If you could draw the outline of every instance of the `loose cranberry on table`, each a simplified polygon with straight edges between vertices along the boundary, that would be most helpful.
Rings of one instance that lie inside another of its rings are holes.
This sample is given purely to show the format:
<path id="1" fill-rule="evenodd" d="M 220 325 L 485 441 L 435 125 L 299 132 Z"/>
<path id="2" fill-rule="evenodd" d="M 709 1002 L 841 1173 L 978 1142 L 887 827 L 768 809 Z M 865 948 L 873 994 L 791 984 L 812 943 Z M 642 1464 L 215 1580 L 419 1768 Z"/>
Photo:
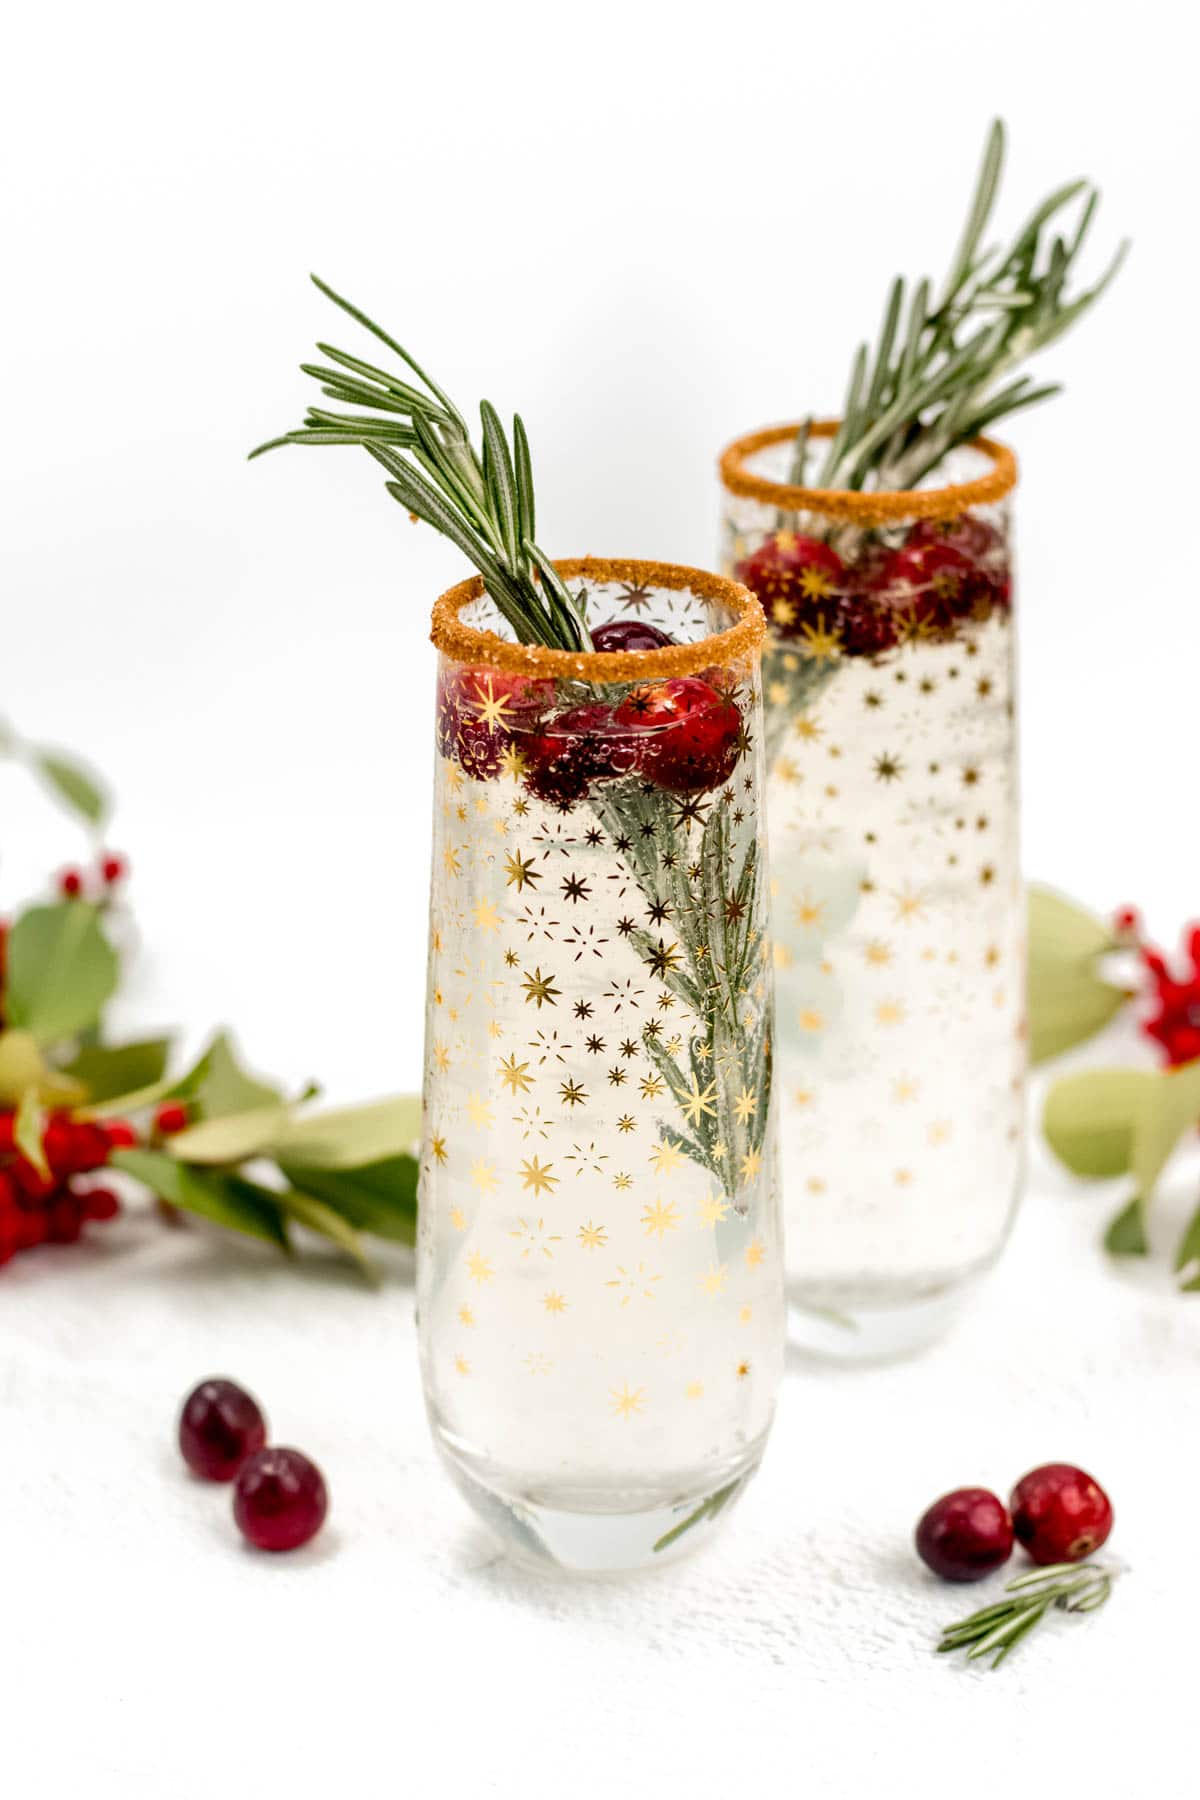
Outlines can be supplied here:
<path id="1" fill-rule="evenodd" d="M 241 1532 L 254 1546 L 267 1551 L 279 1552 L 297 1548 L 311 1540 L 323 1524 L 328 1508 L 328 1496 L 322 1473 L 306 1455 L 292 1448 L 274 1447 L 258 1451 L 243 1467 L 237 1479 L 234 1496 L 234 1518 Z"/>
<path id="2" fill-rule="evenodd" d="M 221 1378 L 209 1378 L 198 1385 L 186 1398 L 178 1424 L 178 1441 L 182 1456 L 194 1473 L 213 1482 L 227 1482 L 234 1479 L 250 1457 L 261 1450 L 266 1442 L 266 1421 L 255 1398 L 234 1382 Z"/>
<path id="3" fill-rule="evenodd" d="M 1013 1547 L 1014 1531 L 1009 1512 L 994 1492 L 978 1487 L 956 1490 L 941 1497 L 924 1514 L 917 1527 L 915 1537 L 917 1552 L 929 1568 L 943 1579 L 962 1583 L 981 1579 L 1008 1559 Z"/>
<path id="4" fill-rule="evenodd" d="M 1084 1560 L 1105 1543 L 1113 1526 L 1113 1509 L 1106 1493 L 1088 1472 L 1069 1464 L 1051 1464 L 1038 1467 L 1019 1480 L 1009 1499 L 1016 1538 L 1034 1562 L 1043 1565 Z"/>
<path id="5" fill-rule="evenodd" d="M 635 619 L 614 620 L 601 625 L 592 632 L 593 647 L 598 652 L 606 653 L 640 651 L 647 651 L 670 646 L 676 641 L 653 624 Z"/>

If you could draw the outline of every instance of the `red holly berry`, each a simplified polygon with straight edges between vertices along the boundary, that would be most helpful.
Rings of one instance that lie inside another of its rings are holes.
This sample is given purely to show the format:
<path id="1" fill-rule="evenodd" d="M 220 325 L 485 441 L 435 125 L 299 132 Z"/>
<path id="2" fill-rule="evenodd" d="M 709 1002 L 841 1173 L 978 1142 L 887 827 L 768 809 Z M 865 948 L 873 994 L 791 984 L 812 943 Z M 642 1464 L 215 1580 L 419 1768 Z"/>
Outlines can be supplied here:
<path id="1" fill-rule="evenodd" d="M 181 1131 L 189 1124 L 189 1114 L 187 1106 L 178 1101 L 168 1101 L 161 1104 L 156 1111 L 154 1122 L 156 1131 L 161 1135 L 171 1135 Z"/>
<path id="2" fill-rule="evenodd" d="M 845 567 L 839 555 L 824 541 L 785 530 L 775 533 L 735 566 L 735 575 L 757 596 L 776 634 L 783 638 L 799 636 L 805 624 L 812 625 L 818 613 L 828 622 L 835 617 L 845 578 Z"/>
<path id="3" fill-rule="evenodd" d="M 995 1494 L 983 1488 L 964 1488 L 944 1495 L 930 1506 L 916 1526 L 915 1546 L 922 1559 L 934 1573 L 952 1582 L 978 1581 L 1007 1560 L 1013 1547 L 1013 1524 L 1007 1509 Z"/>
<path id="4" fill-rule="evenodd" d="M 250 1457 L 262 1450 L 266 1442 L 266 1421 L 257 1401 L 238 1384 L 223 1378 L 210 1378 L 200 1383 L 186 1398 L 179 1419 L 177 1435 L 182 1456 L 194 1473 L 213 1482 L 233 1481 Z"/>
<path id="5" fill-rule="evenodd" d="M 80 1237 L 83 1220 L 83 1207 L 79 1199 L 68 1190 L 63 1190 L 52 1202 L 49 1208 L 49 1241 L 61 1244 L 73 1243 Z"/>
<path id="6" fill-rule="evenodd" d="M 125 879 L 128 873 L 128 862 L 122 855 L 115 853 L 108 853 L 102 859 L 100 865 L 100 873 L 105 884 L 110 887 Z"/>
<path id="7" fill-rule="evenodd" d="M 288 1551 L 307 1543 L 319 1530 L 328 1512 L 328 1494 L 321 1472 L 307 1456 L 292 1448 L 273 1447 L 261 1450 L 249 1459 L 238 1475 L 234 1495 L 234 1518 L 243 1535 L 259 1549 L 276 1552 Z"/>
<path id="8" fill-rule="evenodd" d="M 76 898 L 82 893 L 84 885 L 83 874 L 76 868 L 68 868 L 60 873 L 58 880 L 58 890 L 64 898 Z"/>
<path id="9" fill-rule="evenodd" d="M 1015 1536 L 1034 1562 L 1043 1565 L 1084 1560 L 1105 1543 L 1113 1525 L 1113 1509 L 1107 1496 L 1094 1478 L 1078 1467 L 1058 1463 L 1040 1466 L 1020 1479 L 1009 1498 Z"/>
<path id="10" fill-rule="evenodd" d="M 123 1148 L 137 1147 L 138 1137 L 132 1125 L 126 1120 L 112 1120 L 103 1122 L 100 1128 L 103 1132 L 110 1151 Z"/>
<path id="11" fill-rule="evenodd" d="M 47 1241 L 50 1231 L 50 1213 L 44 1208 L 22 1212 L 19 1218 L 17 1248 L 23 1250 L 37 1247 Z"/>
<path id="12" fill-rule="evenodd" d="M 59 1181 L 52 1171 L 49 1176 L 44 1176 L 31 1164 L 22 1157 L 11 1165 L 10 1173 L 20 1193 L 26 1200 L 38 1202 L 48 1199 L 58 1189 Z"/>
<path id="13" fill-rule="evenodd" d="M 119 1196 L 111 1189 L 106 1187 L 88 1188 L 82 1197 L 85 1219 L 96 1222 L 107 1222 L 116 1217 L 121 1209 Z"/>
<path id="14" fill-rule="evenodd" d="M 1146 944 L 1140 946 L 1141 959 L 1152 979 L 1152 1010 L 1142 1023 L 1142 1031 L 1161 1046 L 1168 1066 L 1176 1067 L 1200 1057 L 1200 924 L 1192 924 L 1184 934 L 1184 951 L 1187 967 L 1181 978 L 1172 973 L 1161 953 Z"/>
<path id="15" fill-rule="evenodd" d="M 636 619 L 621 619 L 602 624 L 592 632 L 593 647 L 598 652 L 611 653 L 618 652 L 647 651 L 672 645 L 676 640 L 652 624 Z"/>
<path id="16" fill-rule="evenodd" d="M 639 730 L 639 771 L 659 786 L 673 792 L 709 791 L 729 778 L 739 756 L 743 733 L 742 715 L 732 699 L 698 677 L 682 677 L 632 688 L 615 710 L 616 723 Z"/>

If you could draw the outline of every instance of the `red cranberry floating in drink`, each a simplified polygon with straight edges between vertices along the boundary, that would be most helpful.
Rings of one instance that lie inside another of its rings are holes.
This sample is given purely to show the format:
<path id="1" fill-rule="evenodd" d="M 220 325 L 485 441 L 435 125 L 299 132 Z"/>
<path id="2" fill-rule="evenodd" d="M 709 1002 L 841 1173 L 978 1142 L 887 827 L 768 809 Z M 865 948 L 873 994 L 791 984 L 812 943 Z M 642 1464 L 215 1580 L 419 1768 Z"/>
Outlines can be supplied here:
<path id="1" fill-rule="evenodd" d="M 734 575 L 758 597 L 775 632 L 782 637 L 796 636 L 804 623 L 812 623 L 818 614 L 824 614 L 827 626 L 837 612 L 838 597 L 845 580 L 845 565 L 835 551 L 822 540 L 788 531 L 777 531 L 735 567 Z"/>
<path id="2" fill-rule="evenodd" d="M 266 1424 L 262 1411 L 252 1396 L 234 1382 L 221 1378 L 211 1378 L 199 1384 L 185 1400 L 178 1426 L 178 1440 L 182 1456 L 194 1473 L 212 1482 L 232 1481 L 249 1458 L 262 1449 L 266 1441 Z"/>
<path id="3" fill-rule="evenodd" d="M 466 775 L 483 781 L 501 772 L 506 754 L 512 746 L 514 734 L 529 732 L 553 701 L 553 683 L 491 668 L 465 667 L 452 671 L 439 686 L 436 725 L 437 746 L 442 755 L 458 759 Z"/>
<path id="4" fill-rule="evenodd" d="M 593 647 L 599 653 L 646 651 L 671 646 L 676 641 L 655 625 L 636 619 L 621 619 L 602 624 L 592 632 Z"/>
<path id="5" fill-rule="evenodd" d="M 1002 539 L 994 525 L 975 513 L 967 512 L 950 519 L 918 520 L 907 533 L 906 544 L 913 547 L 948 546 L 960 553 L 973 563 L 978 564 L 990 558 L 1003 558 L 1005 553 Z"/>
<path id="6" fill-rule="evenodd" d="M 240 1471 L 234 1493 L 234 1518 L 241 1532 L 255 1547 L 276 1553 L 297 1548 L 311 1540 L 323 1524 L 329 1506 L 325 1482 L 317 1466 L 298 1449 L 273 1447 L 258 1451 Z"/>
<path id="7" fill-rule="evenodd" d="M 914 1539 L 919 1556 L 933 1572 L 944 1579 L 957 1582 L 978 1581 L 1007 1560 L 1013 1548 L 1013 1526 L 1007 1509 L 993 1492 L 976 1487 L 952 1491 L 934 1502 L 919 1521 Z"/>
<path id="8" fill-rule="evenodd" d="M 1036 1564 L 1083 1561 L 1106 1542 L 1113 1525 L 1113 1510 L 1107 1494 L 1087 1472 L 1073 1465 L 1051 1464 L 1035 1468 L 1018 1482 L 1009 1498 L 1016 1538 Z"/>
<path id="9" fill-rule="evenodd" d="M 636 686 L 615 709 L 617 723 L 640 730 L 639 767 L 644 776 L 671 792 L 709 791 L 728 779 L 736 763 L 742 731 L 741 713 L 730 697 L 698 677 L 684 677 Z"/>

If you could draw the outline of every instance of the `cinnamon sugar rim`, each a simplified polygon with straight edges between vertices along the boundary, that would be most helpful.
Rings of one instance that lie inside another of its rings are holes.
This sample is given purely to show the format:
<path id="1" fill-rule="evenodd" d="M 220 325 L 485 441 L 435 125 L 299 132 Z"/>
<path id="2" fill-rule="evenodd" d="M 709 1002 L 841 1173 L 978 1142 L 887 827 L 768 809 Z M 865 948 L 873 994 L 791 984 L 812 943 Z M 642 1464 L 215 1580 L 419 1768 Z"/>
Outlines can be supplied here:
<path id="1" fill-rule="evenodd" d="M 686 566 L 648 561 L 585 557 L 555 562 L 554 567 L 565 582 L 579 577 L 596 582 L 618 582 L 691 593 L 724 606 L 736 616 L 733 626 L 695 641 L 651 650 L 616 652 L 575 652 L 541 645 L 507 642 L 491 631 L 463 625 L 459 616 L 463 607 L 486 593 L 481 575 L 461 582 L 438 598 L 432 612 L 431 640 L 442 653 L 459 662 L 483 662 L 489 666 L 533 677 L 582 680 L 602 684 L 686 676 L 711 666 L 744 659 L 759 651 L 766 633 L 766 618 L 758 601 L 747 588 L 731 579 Z"/>
<path id="2" fill-rule="evenodd" d="M 735 440 L 720 454 L 719 469 L 723 484 L 730 492 L 790 511 L 808 511 L 863 525 L 879 525 L 905 520 L 955 518 L 973 506 L 997 502 L 1013 489 L 1018 477 L 1016 458 L 1008 447 L 983 435 L 971 440 L 968 446 L 988 456 L 992 465 L 988 472 L 972 481 L 928 489 L 882 491 L 869 493 L 840 489 L 819 489 L 775 481 L 747 469 L 748 460 L 759 452 L 795 438 L 802 426 L 798 422 L 764 428 Z M 828 439 L 836 434 L 840 421 L 831 419 L 812 422 L 810 436 Z"/>

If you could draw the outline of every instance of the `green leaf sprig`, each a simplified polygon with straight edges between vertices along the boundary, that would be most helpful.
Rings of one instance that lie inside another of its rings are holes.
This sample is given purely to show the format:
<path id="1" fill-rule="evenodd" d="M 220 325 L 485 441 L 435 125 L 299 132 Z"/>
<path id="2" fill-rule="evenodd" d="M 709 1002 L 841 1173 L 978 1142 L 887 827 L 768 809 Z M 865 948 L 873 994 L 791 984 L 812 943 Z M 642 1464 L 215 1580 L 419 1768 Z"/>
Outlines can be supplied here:
<path id="1" fill-rule="evenodd" d="M 0 759 L 8 759 L 25 766 L 58 802 L 77 816 L 90 831 L 97 831 L 104 825 L 110 808 L 110 797 L 102 781 L 77 758 L 55 747 L 25 740 L 8 722 L 0 718 Z"/>
<path id="2" fill-rule="evenodd" d="M 464 417 L 447 394 L 397 341 L 353 304 L 314 275 L 310 278 L 321 292 L 396 355 L 421 385 L 321 341 L 316 347 L 327 362 L 301 364 L 302 371 L 318 383 L 324 397 L 357 410 L 345 412 L 310 405 L 302 426 L 255 448 L 252 458 L 285 444 L 360 445 L 386 470 L 388 492 L 410 513 L 453 541 L 482 575 L 488 592 L 519 641 L 574 651 L 591 651 L 592 641 L 581 608 L 535 541 L 535 496 L 528 438 L 520 415 L 514 416 L 511 446 L 495 409 L 486 399 L 480 403 L 481 450 L 475 451 Z"/>
<path id="3" fill-rule="evenodd" d="M 179 1077 L 162 1076 L 147 1086 L 80 1109 L 82 1115 L 140 1114 L 168 1099 L 185 1101 L 193 1123 L 154 1146 L 117 1150 L 111 1157 L 112 1166 L 142 1182 L 171 1207 L 199 1214 L 220 1225 L 290 1249 L 289 1226 L 296 1223 L 326 1238 L 371 1273 L 360 1233 L 410 1245 L 415 1241 L 417 1166 L 414 1147 L 420 1131 L 420 1104 L 415 1097 L 401 1097 L 314 1114 L 241 1066 L 227 1036 L 220 1032 L 193 1066 Z"/>
<path id="4" fill-rule="evenodd" d="M 993 121 L 961 238 L 936 301 L 928 278 L 921 278 L 909 296 L 901 276 L 892 281 L 874 351 L 863 342 L 853 362 L 840 425 L 812 485 L 842 490 L 913 488 L 957 446 L 972 439 L 998 420 L 1059 393 L 1059 384 L 1038 385 L 1017 367 L 1067 332 L 1109 286 L 1129 247 L 1123 242 L 1103 276 L 1089 289 L 1067 291 L 1100 199 L 1097 189 L 1080 178 L 1056 188 L 1035 210 L 1007 248 L 981 247 L 999 189 L 1005 149 L 1004 123 Z M 804 485 L 811 441 L 808 421 L 797 438 L 791 479 Z M 1081 204 L 1072 231 L 1059 233 L 1057 219 L 1077 199 Z"/>
<path id="5" fill-rule="evenodd" d="M 1108 1601 L 1116 1571 L 1093 1563 L 1064 1563 L 1046 1566 L 1007 1582 L 1004 1592 L 1012 1598 L 995 1603 L 944 1629 L 937 1651 L 942 1654 L 966 1649 L 969 1661 L 991 1656 L 993 1670 L 1053 1609 L 1074 1613 L 1093 1612 Z"/>

